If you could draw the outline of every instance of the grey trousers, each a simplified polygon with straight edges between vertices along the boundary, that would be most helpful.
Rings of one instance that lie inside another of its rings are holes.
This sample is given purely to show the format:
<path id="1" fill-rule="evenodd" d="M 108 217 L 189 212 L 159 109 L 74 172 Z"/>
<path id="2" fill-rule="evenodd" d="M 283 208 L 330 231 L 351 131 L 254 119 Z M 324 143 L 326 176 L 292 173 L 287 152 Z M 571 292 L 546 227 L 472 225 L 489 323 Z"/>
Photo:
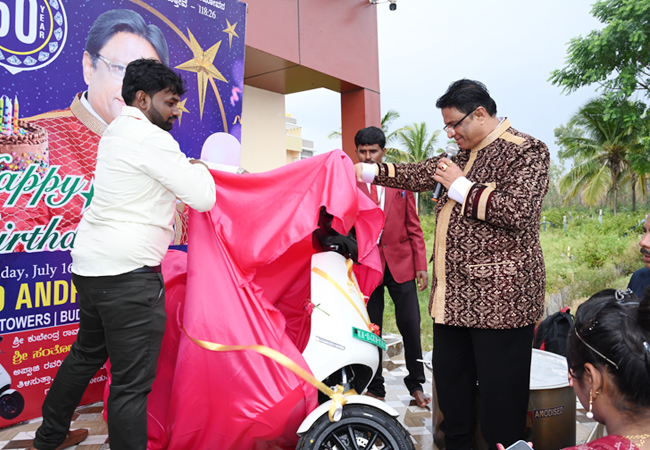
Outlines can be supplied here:
<path id="1" fill-rule="evenodd" d="M 161 273 L 127 273 L 122 275 L 99 277 L 84 277 L 73 274 L 73 281 L 77 289 L 80 314 L 79 332 L 69 354 L 62 364 L 48 393 L 42 408 L 43 423 L 37 431 L 34 446 L 40 450 L 52 450 L 62 443 L 68 431 L 74 411 L 78 405 L 89 382 L 110 356 L 112 380 L 107 406 L 109 437 L 112 450 L 145 450 L 147 441 L 147 397 L 155 377 L 157 362 L 166 322 L 163 279 Z"/>

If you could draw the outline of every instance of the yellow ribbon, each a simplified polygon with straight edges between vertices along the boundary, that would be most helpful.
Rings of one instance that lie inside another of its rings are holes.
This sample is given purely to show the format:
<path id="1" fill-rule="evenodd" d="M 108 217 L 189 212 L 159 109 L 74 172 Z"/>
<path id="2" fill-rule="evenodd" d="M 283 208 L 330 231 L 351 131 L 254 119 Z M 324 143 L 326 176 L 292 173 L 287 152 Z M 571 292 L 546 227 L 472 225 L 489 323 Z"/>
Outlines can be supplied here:
<path id="1" fill-rule="evenodd" d="M 348 285 L 350 288 L 350 290 L 354 289 L 361 299 L 365 300 L 366 296 L 364 296 L 353 275 L 353 269 L 354 263 L 352 259 L 347 259 L 346 263 L 348 271 Z"/>
<path id="2" fill-rule="evenodd" d="M 189 339 L 199 346 L 207 350 L 217 352 L 251 350 L 271 359 L 289 370 L 313 386 L 333 400 L 328 415 L 330 421 L 334 422 L 336 412 L 341 411 L 343 406 L 348 402 L 344 397 L 346 395 L 356 395 L 354 389 L 343 394 L 343 386 L 337 385 L 334 390 L 324 384 L 289 358 L 276 350 L 260 345 L 233 345 L 229 346 L 193 338 L 187 332 L 183 325 L 183 330 Z"/>
<path id="3" fill-rule="evenodd" d="M 368 328 L 370 330 L 370 322 L 368 317 L 361 312 L 361 311 L 350 296 L 333 278 L 323 271 L 316 267 L 312 269 L 312 273 L 313 272 L 329 281 L 346 299 L 350 303 L 360 316 L 363 320 Z M 362 299 L 363 297 L 357 285 L 358 291 Z"/>
<path id="4" fill-rule="evenodd" d="M 343 407 L 347 402 L 346 396 L 359 394 L 353 389 L 343 393 L 343 386 L 337 385 L 334 390 L 327 386 L 286 356 L 276 350 L 260 345 L 233 345 L 229 346 L 193 338 L 187 332 L 183 326 L 183 330 L 189 339 L 199 346 L 207 350 L 217 352 L 251 350 L 271 359 L 291 371 L 329 397 L 333 402 L 328 413 L 329 420 L 333 422 L 339 418 Z M 349 295 L 335 280 L 326 273 L 319 269 L 314 267 L 312 271 L 330 282 L 348 301 L 362 318 L 370 330 L 370 325 L 369 318 L 365 315 L 360 310 Z M 354 286 L 358 295 L 363 299 L 364 297 L 358 285 L 352 275 L 353 263 L 351 259 L 347 259 L 348 279 L 348 284 L 350 287 Z"/>

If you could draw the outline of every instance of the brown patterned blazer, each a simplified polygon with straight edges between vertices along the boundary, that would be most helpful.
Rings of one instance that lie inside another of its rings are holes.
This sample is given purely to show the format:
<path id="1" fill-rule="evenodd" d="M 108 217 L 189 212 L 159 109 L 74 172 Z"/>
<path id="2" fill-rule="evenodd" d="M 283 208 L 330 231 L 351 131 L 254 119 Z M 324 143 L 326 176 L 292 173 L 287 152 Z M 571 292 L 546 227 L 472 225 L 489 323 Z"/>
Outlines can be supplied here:
<path id="1" fill-rule="evenodd" d="M 507 118 L 473 149 L 460 151 L 454 161 L 473 184 L 470 188 L 462 205 L 449 198 L 445 190 L 436 207 L 437 224 L 435 237 L 433 278 L 429 310 L 436 323 L 457 326 L 492 329 L 517 328 L 531 324 L 540 318 L 544 310 L 545 276 L 544 262 L 539 239 L 539 227 L 542 201 L 548 189 L 550 156 L 546 144 L 512 128 Z M 435 182 L 433 178 L 440 156 L 419 163 L 379 165 L 379 175 L 374 179 L 376 184 L 422 192 L 433 189 Z"/>

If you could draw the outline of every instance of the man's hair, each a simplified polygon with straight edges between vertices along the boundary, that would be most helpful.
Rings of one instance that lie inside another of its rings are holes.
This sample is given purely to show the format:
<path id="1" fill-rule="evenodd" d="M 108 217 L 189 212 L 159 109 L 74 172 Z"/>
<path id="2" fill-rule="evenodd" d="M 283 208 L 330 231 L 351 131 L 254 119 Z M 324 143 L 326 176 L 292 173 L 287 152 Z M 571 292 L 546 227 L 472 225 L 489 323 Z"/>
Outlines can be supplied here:
<path id="1" fill-rule="evenodd" d="M 369 126 L 371 127 L 364 128 L 358 131 L 354 138 L 355 144 L 355 148 L 364 145 L 372 145 L 377 144 L 382 149 L 384 149 L 386 144 L 386 140 L 384 132 L 380 129 L 374 126 Z"/>
<path id="2" fill-rule="evenodd" d="M 142 58 L 131 62 L 127 66 L 122 86 L 122 97 L 127 105 L 132 106 L 137 92 L 142 91 L 152 97 L 159 92 L 168 89 L 173 93 L 182 96 L 186 91 L 183 80 L 181 76 L 168 67 L 155 60 Z"/>
<path id="3" fill-rule="evenodd" d="M 465 114 L 469 114 L 482 105 L 490 116 L 494 116 L 497 112 L 497 107 L 495 102 L 491 97 L 488 90 L 484 84 L 478 81 L 465 79 L 461 79 L 454 82 L 449 86 L 445 94 L 438 98 L 435 106 L 440 109 L 447 108 L 455 108 Z"/>
<path id="4" fill-rule="evenodd" d="M 169 56 L 168 45 L 162 32 L 155 24 L 147 25 L 142 17 L 135 11 L 123 9 L 114 9 L 101 14 L 94 22 L 91 27 L 88 36 L 85 49 L 91 57 L 94 69 L 96 68 L 98 57 L 101 51 L 110 39 L 116 34 L 120 32 L 127 32 L 141 37 L 147 40 L 153 46 L 157 53 L 160 60 L 165 66 L 169 66 Z"/>

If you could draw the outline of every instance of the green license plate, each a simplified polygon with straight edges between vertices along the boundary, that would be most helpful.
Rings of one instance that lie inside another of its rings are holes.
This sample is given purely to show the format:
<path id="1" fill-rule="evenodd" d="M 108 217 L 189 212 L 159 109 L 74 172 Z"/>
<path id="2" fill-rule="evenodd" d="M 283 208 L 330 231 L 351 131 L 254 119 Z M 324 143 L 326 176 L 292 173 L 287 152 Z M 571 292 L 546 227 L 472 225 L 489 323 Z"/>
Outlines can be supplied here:
<path id="1" fill-rule="evenodd" d="M 369 331 L 360 329 L 352 326 L 353 337 L 362 341 L 375 345 L 385 351 L 387 350 L 386 342 L 380 337 L 373 333 Z"/>

